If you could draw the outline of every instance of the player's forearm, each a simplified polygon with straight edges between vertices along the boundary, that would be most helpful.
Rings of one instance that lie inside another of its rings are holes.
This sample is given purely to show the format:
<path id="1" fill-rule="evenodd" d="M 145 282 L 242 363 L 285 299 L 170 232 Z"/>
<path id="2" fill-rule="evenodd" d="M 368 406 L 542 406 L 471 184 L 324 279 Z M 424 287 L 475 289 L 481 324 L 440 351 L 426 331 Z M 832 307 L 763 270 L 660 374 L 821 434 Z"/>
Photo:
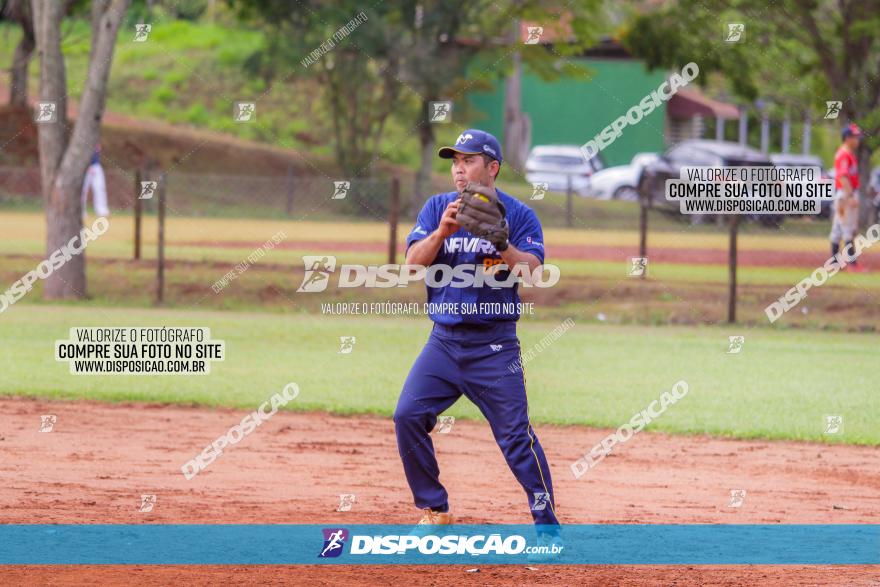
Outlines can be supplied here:
<path id="1" fill-rule="evenodd" d="M 853 190 L 852 185 L 849 180 L 849 177 L 845 176 L 841 176 L 840 179 L 841 185 L 841 189 L 843 192 L 845 198 L 849 198 L 853 196 Z"/>
<path id="2" fill-rule="evenodd" d="M 440 248 L 445 238 L 435 230 L 425 238 L 413 244 L 409 249 L 406 256 L 406 263 L 410 265 L 420 265 L 427 266 L 431 265 L 436 258 Z"/>
<path id="3" fill-rule="evenodd" d="M 524 263 L 528 265 L 529 275 L 534 273 L 535 269 L 541 266 L 540 260 L 533 254 L 518 250 L 514 245 L 510 244 L 506 250 L 500 253 L 502 259 L 507 266 L 511 268 L 520 263 Z"/>

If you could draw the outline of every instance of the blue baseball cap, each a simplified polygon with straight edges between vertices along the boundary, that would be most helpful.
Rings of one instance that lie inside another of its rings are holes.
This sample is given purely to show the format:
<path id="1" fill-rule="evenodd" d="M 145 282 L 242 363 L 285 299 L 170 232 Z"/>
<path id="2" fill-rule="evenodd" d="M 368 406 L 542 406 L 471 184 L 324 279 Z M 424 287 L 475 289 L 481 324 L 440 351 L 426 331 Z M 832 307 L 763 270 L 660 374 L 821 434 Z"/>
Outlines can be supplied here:
<path id="1" fill-rule="evenodd" d="M 453 158 L 455 153 L 468 154 L 484 154 L 502 163 L 502 154 L 499 142 L 492 134 L 478 129 L 468 129 L 460 134 L 454 146 L 448 147 L 442 147 L 438 152 L 439 157 L 449 159 Z"/>

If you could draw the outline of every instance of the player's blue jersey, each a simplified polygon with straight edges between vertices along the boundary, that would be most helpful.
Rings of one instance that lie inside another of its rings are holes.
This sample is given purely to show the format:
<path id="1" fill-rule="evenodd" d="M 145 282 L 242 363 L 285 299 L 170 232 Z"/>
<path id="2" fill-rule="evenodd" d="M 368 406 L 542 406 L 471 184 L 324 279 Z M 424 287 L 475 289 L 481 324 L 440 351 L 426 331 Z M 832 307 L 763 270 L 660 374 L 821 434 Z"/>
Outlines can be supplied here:
<path id="1" fill-rule="evenodd" d="M 520 301 L 517 290 L 519 286 L 493 288 L 488 282 L 480 286 L 458 287 L 450 285 L 439 287 L 426 286 L 430 317 L 434 322 L 445 325 L 468 324 L 480 324 L 516 321 L 519 317 L 518 305 Z M 492 265 L 502 263 L 501 256 L 491 243 L 461 229 L 445 239 L 433 263 L 454 267 L 464 264 L 477 266 L 476 271 L 492 271 Z M 510 232 L 509 241 L 519 250 L 533 254 L 544 263 L 544 249 L 542 228 L 538 217 L 530 207 L 516 199 L 496 189 L 498 196 L 506 208 L 506 217 Z M 417 223 L 407 238 L 407 249 L 415 242 L 426 237 L 439 227 L 441 217 L 447 206 L 459 197 L 459 192 L 453 191 L 435 195 L 429 198 L 418 215 Z M 495 281 L 502 282 L 508 279 L 509 271 L 494 273 Z M 463 309 L 459 312 L 435 311 L 438 307 Z M 480 312 L 481 307 L 490 311 Z"/>

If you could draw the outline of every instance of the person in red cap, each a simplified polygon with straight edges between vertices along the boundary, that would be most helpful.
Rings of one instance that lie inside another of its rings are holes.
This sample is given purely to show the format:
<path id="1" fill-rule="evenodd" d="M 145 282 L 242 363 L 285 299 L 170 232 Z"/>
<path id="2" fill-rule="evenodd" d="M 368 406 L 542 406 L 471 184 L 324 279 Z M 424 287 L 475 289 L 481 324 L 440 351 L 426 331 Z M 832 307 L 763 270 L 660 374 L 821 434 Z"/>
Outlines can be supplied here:
<path id="1" fill-rule="evenodd" d="M 857 263 L 856 252 L 853 247 L 853 239 L 858 228 L 859 186 L 859 178 L 857 156 L 857 151 L 862 135 L 861 129 L 855 123 L 850 123 L 842 130 L 842 144 L 836 152 L 834 160 L 836 194 L 832 227 L 830 235 L 832 257 L 836 258 L 839 251 L 840 240 L 844 240 L 844 252 L 848 257 L 849 263 L 846 270 L 858 272 L 863 271 L 862 267 Z"/>

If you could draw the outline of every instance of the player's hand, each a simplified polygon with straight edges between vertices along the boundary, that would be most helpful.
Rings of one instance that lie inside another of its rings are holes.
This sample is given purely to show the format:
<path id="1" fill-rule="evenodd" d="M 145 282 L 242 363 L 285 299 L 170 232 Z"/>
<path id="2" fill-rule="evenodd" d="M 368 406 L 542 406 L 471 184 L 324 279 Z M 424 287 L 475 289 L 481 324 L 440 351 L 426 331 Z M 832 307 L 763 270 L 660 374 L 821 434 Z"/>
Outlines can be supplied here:
<path id="1" fill-rule="evenodd" d="M 448 204 L 441 218 L 437 231 L 441 237 L 445 239 L 455 233 L 461 228 L 456 219 L 456 214 L 458 211 L 460 200 L 460 198 Z"/>

